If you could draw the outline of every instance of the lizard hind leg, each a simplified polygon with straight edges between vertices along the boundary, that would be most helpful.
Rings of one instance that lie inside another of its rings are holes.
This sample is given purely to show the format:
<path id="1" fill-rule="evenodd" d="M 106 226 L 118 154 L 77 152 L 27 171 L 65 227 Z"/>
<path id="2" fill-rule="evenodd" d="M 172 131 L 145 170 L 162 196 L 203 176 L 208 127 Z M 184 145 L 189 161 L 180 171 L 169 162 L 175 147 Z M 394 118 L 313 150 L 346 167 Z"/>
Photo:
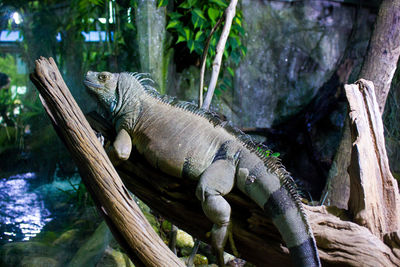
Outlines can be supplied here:
<path id="1" fill-rule="evenodd" d="M 213 247 L 216 251 L 219 266 L 224 266 L 224 258 L 223 260 L 224 247 L 228 238 L 230 229 L 229 225 L 230 221 L 231 208 L 228 202 L 222 197 L 230 192 L 234 185 L 235 167 L 233 163 L 227 160 L 218 160 L 214 162 L 205 170 L 200 179 L 196 191 L 196 196 L 202 203 L 202 207 L 205 214 L 214 224 L 211 233 L 211 242 Z"/>

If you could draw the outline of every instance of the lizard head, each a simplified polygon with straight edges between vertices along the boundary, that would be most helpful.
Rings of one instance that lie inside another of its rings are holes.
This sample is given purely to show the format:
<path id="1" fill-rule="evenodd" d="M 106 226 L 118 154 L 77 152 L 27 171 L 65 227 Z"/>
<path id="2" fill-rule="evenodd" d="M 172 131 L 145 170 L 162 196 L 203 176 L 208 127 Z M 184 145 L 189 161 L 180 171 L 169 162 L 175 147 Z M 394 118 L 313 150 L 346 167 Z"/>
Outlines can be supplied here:
<path id="1" fill-rule="evenodd" d="M 112 105 L 116 98 L 116 91 L 118 83 L 119 73 L 101 72 L 96 72 L 88 71 L 85 77 L 84 83 L 89 90 L 97 96 L 99 97 L 100 101 L 102 101 L 104 105 L 108 106 Z"/>

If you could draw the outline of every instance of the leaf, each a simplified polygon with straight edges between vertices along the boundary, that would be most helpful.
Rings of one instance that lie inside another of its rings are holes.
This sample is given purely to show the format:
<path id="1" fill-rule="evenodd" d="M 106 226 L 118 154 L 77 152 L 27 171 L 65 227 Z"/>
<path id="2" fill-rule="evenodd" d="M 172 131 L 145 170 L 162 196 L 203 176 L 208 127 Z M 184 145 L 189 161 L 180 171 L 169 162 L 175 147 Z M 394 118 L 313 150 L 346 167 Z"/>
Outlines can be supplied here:
<path id="1" fill-rule="evenodd" d="M 191 11 L 192 17 L 191 17 L 194 28 L 197 28 L 203 24 L 206 19 L 204 16 L 203 12 L 199 9 L 197 8 Z"/>
<path id="2" fill-rule="evenodd" d="M 168 0 L 158 0 L 158 8 L 165 6 L 168 4 Z"/>
<path id="3" fill-rule="evenodd" d="M 194 13 L 201 18 L 205 20 L 206 20 L 205 15 L 204 17 L 203 11 L 198 8 L 196 8 L 191 12 Z"/>
<path id="4" fill-rule="evenodd" d="M 177 28 L 177 27 L 180 23 L 181 22 L 177 20 L 173 20 L 169 22 L 166 28 L 166 29 L 173 28 Z"/>
<path id="5" fill-rule="evenodd" d="M 225 91 L 229 88 L 224 84 L 222 84 L 218 87 L 220 87 L 222 91 Z"/>
<path id="6" fill-rule="evenodd" d="M 177 44 L 186 40 L 185 37 L 185 36 L 180 35 L 179 34 L 178 39 L 176 43 Z"/>
<path id="7" fill-rule="evenodd" d="M 231 79 L 227 78 L 224 78 L 223 80 L 223 84 L 224 84 L 228 87 L 232 87 L 232 83 Z"/>
<path id="8" fill-rule="evenodd" d="M 273 153 L 271 156 L 274 157 L 279 157 L 280 155 L 280 153 L 278 152 Z"/>
<path id="9" fill-rule="evenodd" d="M 215 23 L 217 22 L 217 18 L 219 17 L 220 11 L 216 9 L 212 8 L 209 8 L 207 12 L 210 19 Z"/>
<path id="10" fill-rule="evenodd" d="M 183 15 L 177 12 L 172 12 L 168 14 L 168 15 L 171 19 L 176 20 L 183 16 Z"/>
<path id="11" fill-rule="evenodd" d="M 196 4 L 197 0 L 188 0 L 184 1 L 182 4 L 181 3 L 178 7 L 186 9 L 190 9 L 191 8 Z"/>
<path id="12" fill-rule="evenodd" d="M 247 52 L 247 48 L 245 46 L 241 45 L 240 48 L 243 56 L 245 56 Z"/>
<path id="13" fill-rule="evenodd" d="M 188 40 L 188 41 L 187 45 L 190 51 L 190 53 L 194 50 L 195 46 L 195 42 L 192 40 Z"/>
<path id="14" fill-rule="evenodd" d="M 227 69 L 229 73 L 232 77 L 234 76 L 234 72 L 232 68 L 228 67 Z"/>
<path id="15" fill-rule="evenodd" d="M 237 17 L 235 17 L 234 22 L 238 24 L 239 26 L 243 26 L 242 25 L 241 19 L 240 19 Z"/>
<path id="16" fill-rule="evenodd" d="M 191 19 L 195 29 L 199 27 L 200 18 L 197 16 L 193 14 L 192 15 Z"/>
<path id="17" fill-rule="evenodd" d="M 199 41 L 195 41 L 195 52 L 200 55 L 202 55 L 204 47 L 203 42 Z"/>
<path id="18" fill-rule="evenodd" d="M 230 45 L 232 48 L 232 49 L 236 49 L 239 45 L 239 44 L 236 38 L 234 37 L 229 37 L 228 41 Z"/>
<path id="19" fill-rule="evenodd" d="M 195 41 L 198 41 L 203 34 L 203 32 L 202 31 L 198 31 L 195 36 Z"/>
<path id="20" fill-rule="evenodd" d="M 228 6 L 226 2 L 221 0 L 209 0 L 209 2 L 213 3 L 219 6 L 219 7 L 223 7 L 226 8 Z"/>
<path id="21" fill-rule="evenodd" d="M 182 30 L 184 30 L 185 36 L 187 41 L 189 41 L 191 33 L 190 29 L 187 27 L 186 27 Z"/>
<path id="22" fill-rule="evenodd" d="M 231 54 L 232 61 L 237 65 L 239 64 L 240 60 L 240 54 L 239 52 L 235 50 L 235 52 L 234 50 Z"/>
<path id="23" fill-rule="evenodd" d="M 229 55 L 228 56 L 228 52 L 226 48 L 223 53 L 225 59 L 227 59 Z"/>

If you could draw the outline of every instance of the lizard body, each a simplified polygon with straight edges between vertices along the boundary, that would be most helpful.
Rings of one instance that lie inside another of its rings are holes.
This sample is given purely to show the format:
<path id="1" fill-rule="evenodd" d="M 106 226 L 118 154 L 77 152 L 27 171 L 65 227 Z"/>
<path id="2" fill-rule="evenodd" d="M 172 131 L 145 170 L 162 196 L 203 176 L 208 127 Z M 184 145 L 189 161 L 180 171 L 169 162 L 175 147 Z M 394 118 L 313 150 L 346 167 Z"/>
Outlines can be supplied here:
<path id="1" fill-rule="evenodd" d="M 145 78 L 140 74 L 125 73 L 93 72 L 89 71 L 86 76 L 85 84 L 98 98 L 101 103 L 110 110 L 117 132 L 117 136 L 111 149 L 110 158 L 116 161 L 128 159 L 133 145 L 146 158 L 153 167 L 176 177 L 198 180 L 196 197 L 201 201 L 204 213 L 214 224 L 211 234 L 211 241 L 218 254 L 219 265 L 223 265 L 223 251 L 229 232 L 230 206 L 223 196 L 228 194 L 235 185 L 266 211 L 281 234 L 290 252 L 295 266 L 320 266 L 318 253 L 313 235 L 304 212 L 299 198 L 292 185 L 292 179 L 275 157 L 266 157 L 257 149 L 260 145 L 254 144 L 250 138 L 226 122 L 219 120 L 215 114 L 198 108 L 190 103 L 177 100 L 168 96 L 162 96 L 145 81 L 149 78 Z"/>

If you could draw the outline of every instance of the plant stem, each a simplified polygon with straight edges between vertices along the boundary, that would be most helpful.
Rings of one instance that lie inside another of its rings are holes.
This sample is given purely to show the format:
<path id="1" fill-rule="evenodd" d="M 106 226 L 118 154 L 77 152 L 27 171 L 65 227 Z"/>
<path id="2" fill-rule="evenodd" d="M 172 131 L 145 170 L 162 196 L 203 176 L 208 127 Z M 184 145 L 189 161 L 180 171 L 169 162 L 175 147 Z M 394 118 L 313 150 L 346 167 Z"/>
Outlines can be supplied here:
<path id="1" fill-rule="evenodd" d="M 225 12 L 226 16 L 225 17 L 225 23 L 219 40 L 216 49 L 216 54 L 215 58 L 213 62 L 213 67 L 212 74 L 208 88 L 207 94 L 203 104 L 201 108 L 208 109 L 211 103 L 212 97 L 216 86 L 220 69 L 222 58 L 223 53 L 227 39 L 228 38 L 233 19 L 235 15 L 236 10 L 237 0 L 231 0 L 231 1 Z"/>

